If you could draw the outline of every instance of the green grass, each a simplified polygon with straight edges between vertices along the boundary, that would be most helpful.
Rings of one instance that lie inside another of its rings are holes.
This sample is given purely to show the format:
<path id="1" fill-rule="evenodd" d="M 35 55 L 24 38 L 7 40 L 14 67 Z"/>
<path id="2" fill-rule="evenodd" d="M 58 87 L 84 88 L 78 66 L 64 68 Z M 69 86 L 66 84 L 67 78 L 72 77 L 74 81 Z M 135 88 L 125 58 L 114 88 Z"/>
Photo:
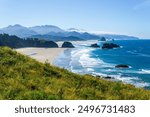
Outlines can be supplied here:
<path id="1" fill-rule="evenodd" d="M 22 55 L 11 49 L 6 47 L 0 47 L 0 99 L 9 100 L 7 99 L 18 100 L 53 100 L 60 100 L 64 99 L 67 100 L 72 99 L 70 100 L 79 99 L 87 99 L 94 100 L 101 99 L 99 100 L 105 99 L 109 100 L 108 99 L 114 100 L 119 99 L 126 99 L 130 100 L 141 99 L 150 99 L 150 91 L 144 90 L 145 89 L 135 88 L 134 86 L 121 83 L 122 82 L 114 82 L 102 79 L 103 78 L 97 78 L 90 75 L 79 75 L 57 67 L 51 65 L 47 63 L 43 64 L 37 61 L 26 56 Z"/>

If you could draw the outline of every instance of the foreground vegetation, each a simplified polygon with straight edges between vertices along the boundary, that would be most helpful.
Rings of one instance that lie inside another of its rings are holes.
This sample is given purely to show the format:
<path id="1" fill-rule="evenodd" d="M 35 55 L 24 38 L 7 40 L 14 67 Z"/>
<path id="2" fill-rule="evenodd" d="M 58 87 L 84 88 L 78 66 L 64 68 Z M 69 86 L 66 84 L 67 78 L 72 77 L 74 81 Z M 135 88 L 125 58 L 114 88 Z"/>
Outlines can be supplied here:
<path id="1" fill-rule="evenodd" d="M 143 89 L 135 88 L 134 86 L 130 85 L 126 85 L 122 83 L 118 82 L 113 82 L 105 80 L 88 75 L 80 75 L 72 73 L 64 69 L 59 68 L 51 65 L 47 63 L 43 64 L 38 62 L 37 61 L 26 56 L 22 55 L 11 49 L 6 47 L 0 47 L 0 99 L 14 99 L 19 100 L 19 99 L 23 100 L 34 99 L 42 100 L 69 99 L 121 99 L 150 99 L 150 91 L 145 90 Z"/>

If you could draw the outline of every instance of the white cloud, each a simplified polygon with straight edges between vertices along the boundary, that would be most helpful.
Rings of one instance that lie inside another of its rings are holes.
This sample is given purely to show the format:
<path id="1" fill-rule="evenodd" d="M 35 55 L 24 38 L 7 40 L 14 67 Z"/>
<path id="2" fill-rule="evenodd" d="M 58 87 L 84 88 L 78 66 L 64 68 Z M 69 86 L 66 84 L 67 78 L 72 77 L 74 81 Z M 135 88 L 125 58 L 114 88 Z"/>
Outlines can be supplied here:
<path id="1" fill-rule="evenodd" d="M 150 7 L 150 0 L 144 0 L 144 1 L 140 3 L 133 7 L 135 8 L 132 9 L 136 10 L 146 7 Z"/>

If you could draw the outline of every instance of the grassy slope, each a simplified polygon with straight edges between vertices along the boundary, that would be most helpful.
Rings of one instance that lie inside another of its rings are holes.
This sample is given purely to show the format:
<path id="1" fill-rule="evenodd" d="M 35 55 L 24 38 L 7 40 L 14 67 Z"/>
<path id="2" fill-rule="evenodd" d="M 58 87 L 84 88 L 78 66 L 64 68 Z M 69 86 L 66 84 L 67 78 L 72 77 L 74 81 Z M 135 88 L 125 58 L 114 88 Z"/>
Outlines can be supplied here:
<path id="1" fill-rule="evenodd" d="M 0 99 L 43 99 L 97 99 L 150 99 L 150 91 L 147 91 L 143 89 L 138 89 L 131 85 L 126 85 L 122 83 L 116 82 L 107 81 L 102 79 L 93 77 L 89 75 L 84 75 L 84 76 L 72 73 L 64 69 L 61 69 L 57 67 L 52 66 L 46 63 L 44 64 L 38 62 L 26 56 L 24 56 L 8 48 L 4 47 L 0 47 Z"/>

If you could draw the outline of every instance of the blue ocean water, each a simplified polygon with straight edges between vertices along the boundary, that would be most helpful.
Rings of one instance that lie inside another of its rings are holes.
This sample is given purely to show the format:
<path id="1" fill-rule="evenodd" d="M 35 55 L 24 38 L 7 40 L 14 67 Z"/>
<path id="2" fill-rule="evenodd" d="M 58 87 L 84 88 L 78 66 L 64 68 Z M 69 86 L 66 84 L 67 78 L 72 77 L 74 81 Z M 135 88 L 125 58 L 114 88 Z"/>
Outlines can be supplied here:
<path id="1" fill-rule="evenodd" d="M 109 76 L 113 77 L 117 80 L 121 80 L 125 83 L 133 84 L 137 87 L 142 87 L 148 89 L 150 89 L 150 40 L 119 40 L 112 42 L 118 44 L 122 47 L 117 49 L 103 50 L 99 48 L 93 48 L 89 47 L 89 45 L 96 42 L 100 45 L 104 42 L 88 41 L 82 42 L 75 44 L 76 48 L 67 50 L 63 53 L 55 60 L 54 64 L 61 67 L 65 68 L 73 72 L 83 74 L 89 74 L 96 75 Z M 126 69 L 119 69 L 114 67 L 119 64 L 125 64 L 130 66 L 130 68 Z"/>

